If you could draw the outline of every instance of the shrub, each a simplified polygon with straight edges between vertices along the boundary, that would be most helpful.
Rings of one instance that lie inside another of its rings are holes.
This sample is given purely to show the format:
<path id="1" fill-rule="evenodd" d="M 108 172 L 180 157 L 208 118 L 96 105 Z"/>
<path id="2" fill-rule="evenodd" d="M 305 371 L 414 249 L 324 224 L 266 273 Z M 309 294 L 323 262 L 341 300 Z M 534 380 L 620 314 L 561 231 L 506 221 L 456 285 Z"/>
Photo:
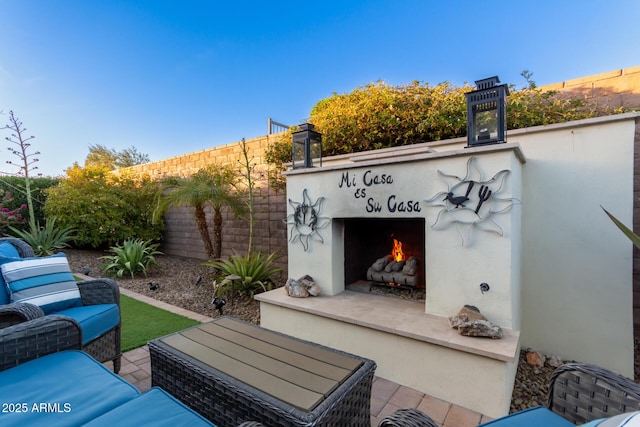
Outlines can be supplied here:
<path id="1" fill-rule="evenodd" d="M 270 280 L 270 276 L 282 270 L 271 265 L 277 258 L 275 252 L 267 256 L 258 252 L 252 252 L 242 256 L 237 253 L 225 260 L 206 262 L 202 264 L 214 267 L 222 273 L 216 280 L 220 280 L 219 284 L 215 283 L 214 297 L 218 297 L 227 292 L 235 292 L 253 299 L 255 293 L 260 290 L 265 291 L 272 289 L 273 284 Z"/>
<path id="2" fill-rule="evenodd" d="M 467 84 L 457 88 L 447 81 L 434 86 L 417 82 L 408 85 L 392 86 L 381 81 L 356 88 L 350 93 L 333 95 L 320 101 L 312 108 L 309 120 L 323 136 L 323 155 L 329 156 L 465 136 L 467 118 L 465 93 L 475 88 Z M 507 129 L 514 129 L 607 115 L 625 112 L 620 108 L 616 109 L 596 104 L 585 99 L 571 99 L 563 98 L 553 91 L 542 91 L 529 81 L 529 87 L 519 90 L 510 85 L 510 95 L 507 99 Z M 290 128 L 279 140 L 269 146 L 265 153 L 265 158 L 274 171 L 269 177 L 271 184 L 277 188 L 282 188 L 284 181 L 280 173 L 284 168 L 283 164 L 291 161 L 291 133 L 296 128 Z M 523 72 L 523 76 L 528 79 L 531 73 Z"/>
<path id="3" fill-rule="evenodd" d="M 21 211 L 27 208 L 25 204 L 12 209 L 6 206 L 12 206 L 12 196 L 10 192 L 0 189 L 0 195 L 2 195 L 2 199 L 0 202 L 0 233 L 5 233 L 7 226 L 20 224 L 26 222 L 26 220 L 22 215 Z"/>
<path id="4" fill-rule="evenodd" d="M 54 254 L 56 250 L 58 250 L 68 246 L 68 242 L 75 238 L 73 229 L 70 227 L 60 227 L 56 226 L 56 218 L 52 216 L 42 228 L 38 222 L 36 227 L 29 230 L 20 230 L 10 226 L 9 228 L 15 236 L 22 239 L 32 247 L 36 256 L 46 256 Z"/>
<path id="5" fill-rule="evenodd" d="M 159 244 L 139 239 L 126 239 L 122 245 L 112 246 L 110 250 L 114 255 L 101 257 L 101 259 L 105 259 L 109 261 L 103 269 L 106 274 L 114 275 L 121 278 L 127 271 L 133 279 L 136 273 L 142 272 L 146 275 L 148 268 L 153 265 L 158 265 L 155 256 L 163 253 L 156 250 Z"/>
<path id="6" fill-rule="evenodd" d="M 0 178 L 0 193 L 10 193 L 12 199 L 2 202 L 2 206 L 10 211 L 15 210 L 27 205 L 27 198 L 25 192 L 25 178 L 18 176 L 4 176 Z M 44 224 L 46 221 L 45 215 L 43 211 L 47 196 L 47 189 L 56 186 L 60 180 L 53 178 L 30 178 L 30 187 L 34 210 L 34 223 L 39 223 Z M 22 230 L 26 230 L 30 227 L 26 221 L 22 221 L 12 225 L 16 228 Z M 29 216 L 25 207 L 23 217 Z"/>
<path id="7" fill-rule="evenodd" d="M 148 177 L 137 178 L 124 174 L 113 173 L 102 167 L 92 167 L 82 168 L 76 165 L 67 170 L 67 177 L 62 179 L 57 187 L 49 189 L 45 209 L 47 216 L 56 216 L 61 224 L 74 228 L 78 234 L 73 243 L 79 247 L 89 247 L 96 248 L 112 246 L 129 238 L 139 238 L 145 240 L 156 240 L 161 237 L 164 226 L 162 221 L 154 223 L 152 217 L 154 204 L 155 186 Z"/>

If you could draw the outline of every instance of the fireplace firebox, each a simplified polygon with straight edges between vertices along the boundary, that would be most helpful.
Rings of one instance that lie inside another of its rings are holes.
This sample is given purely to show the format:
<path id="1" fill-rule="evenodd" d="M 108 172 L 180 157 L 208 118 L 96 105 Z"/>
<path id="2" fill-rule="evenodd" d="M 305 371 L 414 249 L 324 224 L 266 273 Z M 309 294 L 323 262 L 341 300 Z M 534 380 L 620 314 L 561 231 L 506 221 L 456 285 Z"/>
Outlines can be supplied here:
<path id="1" fill-rule="evenodd" d="M 388 219 L 384 218 L 346 218 L 342 219 L 344 226 L 344 262 L 345 282 L 347 286 L 354 283 L 365 281 L 374 286 L 392 287 L 412 290 L 425 289 L 425 276 L 424 272 L 425 258 L 425 220 L 421 218 Z M 396 253 L 401 246 L 402 254 Z"/>

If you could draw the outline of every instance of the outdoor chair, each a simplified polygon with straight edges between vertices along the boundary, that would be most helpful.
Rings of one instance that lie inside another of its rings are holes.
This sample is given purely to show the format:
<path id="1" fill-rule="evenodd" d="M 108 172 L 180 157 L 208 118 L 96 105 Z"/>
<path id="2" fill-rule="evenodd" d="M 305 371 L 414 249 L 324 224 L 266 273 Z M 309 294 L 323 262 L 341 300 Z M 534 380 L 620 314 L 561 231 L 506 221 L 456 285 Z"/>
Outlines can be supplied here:
<path id="1" fill-rule="evenodd" d="M 578 425 L 596 426 L 606 419 L 613 426 L 623 425 L 624 420 L 635 415 L 635 419 L 640 418 L 640 413 L 633 414 L 640 409 L 640 385 L 629 379 L 597 366 L 577 363 L 568 363 L 555 370 L 550 379 L 549 393 L 546 407 L 540 406 L 523 410 L 494 420 L 481 425 L 496 427 L 528 427 L 532 426 L 567 427 Z M 378 427 L 404 426 L 438 427 L 437 423 L 425 414 L 415 409 L 401 409 L 380 421 Z"/>
<path id="2" fill-rule="evenodd" d="M 118 373 L 121 365 L 121 328 L 119 287 L 113 280 L 103 278 L 76 282 L 69 268 L 66 258 L 62 253 L 47 257 L 35 257 L 33 249 L 22 240 L 15 238 L 0 238 L 0 266 L 2 270 L 0 277 L 0 329 L 47 315 L 59 315 L 71 317 L 80 325 L 82 332 L 82 350 L 100 362 L 113 361 L 113 372 Z"/>

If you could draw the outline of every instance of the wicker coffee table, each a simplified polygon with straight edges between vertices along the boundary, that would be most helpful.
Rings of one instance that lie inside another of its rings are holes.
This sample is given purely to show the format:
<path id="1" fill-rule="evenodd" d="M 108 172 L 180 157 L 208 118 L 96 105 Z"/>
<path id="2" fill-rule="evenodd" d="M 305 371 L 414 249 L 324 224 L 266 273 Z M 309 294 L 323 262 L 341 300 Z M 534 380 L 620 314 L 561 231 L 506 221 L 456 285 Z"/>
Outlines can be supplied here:
<path id="1" fill-rule="evenodd" d="M 371 386 L 376 365 L 373 361 L 298 339 L 229 317 L 223 317 L 153 341 L 149 343 L 153 386 L 159 386 L 220 427 L 235 426 L 246 421 L 257 421 L 266 426 L 370 426 L 370 410 Z"/>

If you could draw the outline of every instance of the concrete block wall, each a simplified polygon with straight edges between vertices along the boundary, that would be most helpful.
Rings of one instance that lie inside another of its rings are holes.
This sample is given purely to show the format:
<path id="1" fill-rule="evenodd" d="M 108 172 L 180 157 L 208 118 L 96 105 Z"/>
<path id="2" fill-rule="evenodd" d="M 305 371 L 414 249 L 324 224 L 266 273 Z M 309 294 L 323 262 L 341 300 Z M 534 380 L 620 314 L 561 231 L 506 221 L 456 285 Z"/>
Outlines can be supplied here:
<path id="1" fill-rule="evenodd" d="M 569 80 L 562 82 L 540 87 L 543 90 L 557 90 L 561 96 L 574 98 L 579 97 L 593 100 L 603 105 L 607 105 L 613 107 L 620 107 L 635 108 L 640 106 L 640 66 L 636 66 Z"/>
<path id="2" fill-rule="evenodd" d="M 268 180 L 269 168 L 264 159 L 264 153 L 268 146 L 279 138 L 281 134 L 274 134 L 246 140 L 249 158 L 255 166 L 253 177 L 256 184 L 254 199 L 255 215 L 254 250 L 266 253 L 278 252 L 280 256 L 276 266 L 283 268 L 283 276 L 287 271 L 287 228 L 283 221 L 286 217 L 286 207 L 285 192 L 270 187 Z M 129 168 L 131 172 L 138 174 L 146 174 L 153 178 L 161 178 L 173 175 L 187 176 L 208 165 L 216 164 L 236 163 L 243 158 L 240 142 L 223 145 Z M 165 217 L 166 229 L 160 250 L 168 254 L 206 260 L 207 256 L 193 217 L 193 210 L 185 207 L 171 208 Z M 228 256 L 236 251 L 243 253 L 248 248 L 249 232 L 248 220 L 235 218 L 230 212 L 223 210 L 223 237 L 222 256 Z M 207 217 L 209 221 L 209 230 L 213 239 L 213 211 L 207 207 Z"/>

